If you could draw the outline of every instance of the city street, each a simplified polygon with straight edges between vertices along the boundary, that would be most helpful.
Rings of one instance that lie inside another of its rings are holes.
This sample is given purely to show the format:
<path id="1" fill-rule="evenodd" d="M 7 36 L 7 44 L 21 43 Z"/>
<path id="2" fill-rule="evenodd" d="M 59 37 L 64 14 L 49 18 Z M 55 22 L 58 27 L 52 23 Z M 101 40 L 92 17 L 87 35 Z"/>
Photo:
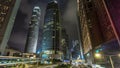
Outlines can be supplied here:
<path id="1" fill-rule="evenodd" d="M 19 64 L 21 65 L 17 65 L 5 66 L 1 66 L 0 68 L 4 67 L 5 68 L 54 68 L 58 65 L 57 64 L 49 65 L 38 65 L 38 66 L 35 64 Z"/>
<path id="2" fill-rule="evenodd" d="M 0 68 L 120 68 L 120 0 L 0 0 Z"/>
<path id="3" fill-rule="evenodd" d="M 51 65 L 43 65 L 36 68 L 56 68 L 54 67 L 58 66 L 58 64 L 55 64 Z"/>

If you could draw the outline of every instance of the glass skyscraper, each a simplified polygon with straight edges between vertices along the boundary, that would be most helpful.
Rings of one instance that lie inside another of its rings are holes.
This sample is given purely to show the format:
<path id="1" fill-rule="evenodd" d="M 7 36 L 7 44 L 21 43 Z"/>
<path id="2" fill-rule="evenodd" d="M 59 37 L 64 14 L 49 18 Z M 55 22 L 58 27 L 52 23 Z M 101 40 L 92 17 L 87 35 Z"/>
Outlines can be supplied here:
<path id="1" fill-rule="evenodd" d="M 46 12 L 44 22 L 43 36 L 42 43 L 42 58 L 52 58 L 50 59 L 55 58 L 59 58 L 57 57 L 61 58 L 59 57 L 61 52 L 60 51 L 60 41 L 61 37 L 60 39 L 61 33 L 60 18 L 59 12 L 60 14 L 58 6 L 57 1 L 53 1 L 49 3 L 48 4 L 46 10 Z"/>
<path id="2" fill-rule="evenodd" d="M 41 12 L 40 8 L 37 6 L 36 5 L 33 9 L 31 20 L 30 24 L 29 25 L 29 29 L 27 39 L 25 50 L 26 53 L 36 53 L 37 42 L 38 40 L 39 29 L 39 25 Z"/>

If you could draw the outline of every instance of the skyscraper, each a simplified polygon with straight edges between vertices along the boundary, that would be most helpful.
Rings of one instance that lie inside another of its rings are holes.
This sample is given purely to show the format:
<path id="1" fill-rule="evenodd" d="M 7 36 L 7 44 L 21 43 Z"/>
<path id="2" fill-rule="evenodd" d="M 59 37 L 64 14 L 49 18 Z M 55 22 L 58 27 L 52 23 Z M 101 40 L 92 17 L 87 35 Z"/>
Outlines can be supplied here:
<path id="1" fill-rule="evenodd" d="M 36 5 L 33 9 L 31 20 L 30 24 L 29 22 L 29 27 L 27 39 L 26 43 L 25 52 L 28 53 L 36 53 L 37 42 L 38 40 L 39 29 L 39 25 L 41 12 L 40 8 L 37 6 Z"/>
<path id="2" fill-rule="evenodd" d="M 73 49 L 72 54 L 72 58 L 74 59 L 78 59 L 78 56 L 80 60 L 80 50 L 79 41 L 77 40 L 73 40 L 72 43 L 72 51 Z"/>
<path id="3" fill-rule="evenodd" d="M 7 43 L 9 39 L 11 32 L 14 22 L 17 12 L 18 9 L 20 4 L 21 0 L 0 0 L 0 51 L 3 55 L 5 49 L 7 45 Z"/>
<path id="4" fill-rule="evenodd" d="M 107 9 L 105 10 L 108 10 L 112 20 L 113 24 L 112 24 L 114 28 L 114 32 L 116 32 L 116 35 L 120 46 L 120 31 L 119 26 L 120 28 L 120 22 L 119 24 L 120 20 L 120 14 L 119 10 L 120 12 L 119 6 L 120 8 L 120 3 L 119 5 L 120 1 L 118 0 L 112 0 L 108 1 L 110 0 L 105 0 L 104 4 L 105 3 Z"/>
<path id="5" fill-rule="evenodd" d="M 84 50 L 84 54 L 88 63 L 88 64 L 92 64 L 93 59 L 94 55 L 93 57 L 93 52 L 92 52 L 96 46 L 98 46 L 101 42 L 102 44 L 101 31 L 100 33 L 99 23 L 98 22 L 96 13 L 94 8 L 95 8 L 91 1 L 92 0 L 79 0 L 79 12 L 80 22 L 80 26 L 82 38 L 81 37 L 82 41 L 83 49 Z"/>
<path id="6" fill-rule="evenodd" d="M 61 54 L 60 50 L 60 46 L 61 36 L 60 38 L 61 34 L 61 29 L 60 18 L 60 14 L 58 5 L 57 1 L 53 1 L 49 3 L 48 3 L 45 16 L 44 23 L 43 35 L 42 44 L 42 51 L 43 55 L 42 53 L 42 58 L 60 58 L 60 54 Z"/>
<path id="7" fill-rule="evenodd" d="M 79 9 L 80 25 L 82 36 L 82 43 L 84 50 L 84 54 L 86 57 L 87 62 L 91 64 L 92 64 L 92 62 L 96 60 L 94 60 L 95 56 L 94 58 L 94 52 L 96 49 L 97 48 L 102 48 L 102 50 L 104 50 L 108 51 L 107 48 L 108 47 L 109 50 L 109 48 L 113 49 L 117 47 L 115 46 L 119 46 L 115 44 L 117 43 L 115 42 L 118 36 L 117 34 L 116 36 L 115 26 L 114 26 L 111 18 L 106 6 L 106 0 L 101 0 L 103 1 L 99 0 L 79 0 L 78 3 L 79 1 L 78 5 L 79 3 L 78 9 Z M 114 48 L 111 48 L 111 46 L 114 46 Z M 101 47 L 104 46 L 104 48 Z M 109 45 L 107 46 L 105 45 Z"/>
<path id="8" fill-rule="evenodd" d="M 104 1 L 102 0 L 103 1 L 96 0 L 91 1 L 93 2 L 96 7 L 97 8 L 95 8 L 97 13 L 98 19 L 100 26 L 101 31 L 103 38 L 103 40 L 104 42 L 112 40 L 116 38 L 115 35 L 115 33 L 113 29 L 114 25 L 113 27 L 111 23 L 114 23 L 112 22 L 111 21 L 111 20 L 109 16 L 110 16 L 107 10 L 105 9 L 107 8 L 105 2 L 105 0 Z"/>
<path id="9" fill-rule="evenodd" d="M 119 20 L 120 22 L 119 17 L 120 19 L 119 14 L 120 16 L 119 10 L 120 4 L 119 6 L 120 1 L 118 0 L 100 0 L 102 1 L 98 0 L 93 0 L 95 6 L 96 6 L 95 10 L 96 9 L 97 14 L 100 25 L 101 31 L 103 32 L 101 32 L 103 36 L 103 43 L 101 45 L 102 53 L 103 51 L 105 56 L 103 57 L 107 60 L 108 57 L 106 57 L 106 54 L 110 56 L 112 54 L 116 55 L 119 54 L 120 50 L 120 31 L 119 29 L 120 25 Z M 115 60 L 113 60 L 115 68 L 119 66 L 116 66 L 119 64 L 118 61 L 116 63 Z M 112 59 L 114 58 L 118 60 L 119 60 L 119 57 L 112 57 Z M 109 68 L 109 67 L 105 67 L 108 68 Z M 105 65 L 107 66 L 107 64 Z"/>
<path id="10" fill-rule="evenodd" d="M 69 41 L 68 34 L 66 32 L 65 28 L 62 28 L 61 33 L 61 49 L 60 49 L 63 53 L 63 59 L 69 59 L 69 54 L 70 56 L 69 52 L 70 54 L 69 50 L 70 46 L 69 45 Z"/>

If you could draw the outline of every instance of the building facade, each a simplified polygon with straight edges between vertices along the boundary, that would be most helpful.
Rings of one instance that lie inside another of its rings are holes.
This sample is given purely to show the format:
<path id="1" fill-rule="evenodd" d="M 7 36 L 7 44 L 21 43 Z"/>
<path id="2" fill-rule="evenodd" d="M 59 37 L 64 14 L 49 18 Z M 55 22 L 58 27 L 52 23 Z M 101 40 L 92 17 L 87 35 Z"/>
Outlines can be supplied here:
<path id="1" fill-rule="evenodd" d="M 101 1 L 97 0 L 93 0 L 94 3 L 96 7 L 95 9 L 96 9 L 97 14 L 100 25 L 101 30 L 103 37 L 104 42 L 109 41 L 116 38 L 115 35 L 112 24 L 111 25 L 111 20 L 109 16 L 107 9 L 106 11 L 105 2 L 103 0 Z"/>
<path id="2" fill-rule="evenodd" d="M 33 9 L 31 20 L 30 24 L 29 22 L 29 27 L 27 39 L 26 43 L 25 52 L 26 53 L 36 53 L 37 44 L 39 31 L 39 25 L 41 12 L 40 8 L 37 6 L 36 5 Z"/>
<path id="3" fill-rule="evenodd" d="M 120 13 L 119 12 L 119 8 L 120 4 L 119 6 L 120 1 L 118 0 L 100 0 L 102 1 L 97 0 L 93 0 L 94 4 L 95 5 L 98 18 L 100 25 L 101 31 L 103 38 L 103 43 L 101 43 L 101 47 L 99 47 L 99 49 L 101 48 L 104 56 L 104 60 L 108 60 L 107 59 L 110 55 L 111 57 L 111 54 L 115 55 L 119 54 L 120 50 L 120 35 L 119 31 L 120 33 L 119 26 L 120 28 L 119 17 Z M 116 56 L 112 57 L 114 63 L 114 67 L 116 68 L 119 63 L 120 62 L 115 60 L 115 59 L 119 60 L 118 57 L 119 56 Z M 107 64 L 110 64 L 106 61 L 106 62 L 104 61 L 106 65 L 106 67 L 108 68 L 110 67 L 107 67 Z M 103 65 L 103 62 L 102 63 Z"/>
<path id="4" fill-rule="evenodd" d="M 78 5 L 79 4 L 78 8 L 80 20 L 80 25 L 82 36 L 82 43 L 84 50 L 84 54 L 86 57 L 86 61 L 90 64 L 94 63 L 95 61 L 94 53 L 95 49 L 99 47 L 103 49 L 103 50 L 107 50 L 107 47 L 109 48 L 111 48 L 109 47 L 114 45 L 111 43 L 114 43 L 116 40 L 118 35 L 115 33 L 117 33 L 114 28 L 116 27 L 114 26 L 111 17 L 110 19 L 110 15 L 107 9 L 105 0 L 99 1 L 101 0 L 79 0 L 78 3 L 79 1 Z M 113 46 L 115 47 L 115 49 L 117 45 Z M 107 44 L 108 46 L 106 46 Z M 104 49 L 103 47 L 104 45 Z"/>
<path id="5" fill-rule="evenodd" d="M 81 0 L 77 1 L 79 2 L 79 9 L 78 7 L 79 11 L 80 23 L 81 34 L 82 36 L 81 40 L 82 38 L 82 42 L 85 58 L 86 56 L 86 62 L 87 60 L 88 64 L 92 64 L 93 62 L 92 63 L 93 59 L 93 49 L 101 43 L 102 43 L 102 36 L 100 32 L 100 28 L 98 27 L 100 27 L 98 21 L 96 13 L 94 8 L 95 8 L 91 1 L 92 0 Z"/>
<path id="6" fill-rule="evenodd" d="M 115 36 L 120 46 L 120 29 L 119 31 L 120 23 L 119 24 L 120 19 L 119 21 L 120 16 L 118 15 L 120 15 L 119 11 L 120 11 L 119 9 L 120 5 L 119 6 L 120 1 L 118 0 L 114 0 L 116 1 L 112 0 L 108 1 L 110 0 L 105 0 L 101 1 L 103 2 L 106 12 L 107 10 L 107 15 L 108 15 L 111 23 L 112 29 L 113 27 L 113 31 L 115 34 Z"/>
<path id="7" fill-rule="evenodd" d="M 0 0 L 0 50 L 1 54 L 3 54 L 5 49 L 7 45 L 7 43 L 9 39 L 12 29 L 14 22 L 17 12 L 18 9 L 20 4 L 21 0 Z"/>
<path id="8" fill-rule="evenodd" d="M 57 1 L 53 1 L 49 3 L 48 4 L 46 10 L 46 12 L 44 22 L 43 36 L 42 43 L 42 51 L 43 55 L 42 53 L 42 58 L 54 59 L 55 57 L 56 59 L 60 58 L 61 51 L 60 48 L 61 34 L 61 27 L 60 18 L 60 14 L 58 5 Z"/>
<path id="9" fill-rule="evenodd" d="M 70 46 L 69 45 L 69 41 L 68 34 L 66 32 L 65 28 L 62 28 L 61 33 L 61 49 L 60 49 L 63 53 L 63 58 L 64 60 L 69 59 L 70 52 L 69 51 Z"/>
<path id="10" fill-rule="evenodd" d="M 76 60 L 77 59 L 81 59 L 80 54 L 81 56 L 80 52 L 80 48 L 79 41 L 77 40 L 73 40 L 72 43 L 72 48 L 71 55 L 72 59 Z"/>

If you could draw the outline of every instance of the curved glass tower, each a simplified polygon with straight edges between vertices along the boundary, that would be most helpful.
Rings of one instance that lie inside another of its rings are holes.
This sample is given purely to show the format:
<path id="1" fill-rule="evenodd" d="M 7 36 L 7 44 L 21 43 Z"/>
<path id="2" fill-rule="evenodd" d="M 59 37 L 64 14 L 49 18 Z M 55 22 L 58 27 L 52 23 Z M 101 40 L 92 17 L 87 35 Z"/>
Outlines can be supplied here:
<path id="1" fill-rule="evenodd" d="M 40 18 L 41 12 L 39 7 L 37 6 L 36 5 L 33 9 L 31 20 L 30 24 L 29 25 L 28 35 L 27 38 L 25 50 L 26 53 L 36 53 L 37 42 L 38 40 L 39 26 Z"/>
<path id="2" fill-rule="evenodd" d="M 58 59 L 58 55 L 60 55 L 60 48 L 59 50 L 60 46 L 60 43 L 61 29 L 60 25 L 59 12 L 57 1 L 53 1 L 49 3 L 48 3 L 45 16 L 44 21 L 43 37 L 42 42 L 42 51 L 43 55 L 42 53 L 42 58 L 57 58 Z M 57 57 L 56 56 L 57 54 Z"/>

